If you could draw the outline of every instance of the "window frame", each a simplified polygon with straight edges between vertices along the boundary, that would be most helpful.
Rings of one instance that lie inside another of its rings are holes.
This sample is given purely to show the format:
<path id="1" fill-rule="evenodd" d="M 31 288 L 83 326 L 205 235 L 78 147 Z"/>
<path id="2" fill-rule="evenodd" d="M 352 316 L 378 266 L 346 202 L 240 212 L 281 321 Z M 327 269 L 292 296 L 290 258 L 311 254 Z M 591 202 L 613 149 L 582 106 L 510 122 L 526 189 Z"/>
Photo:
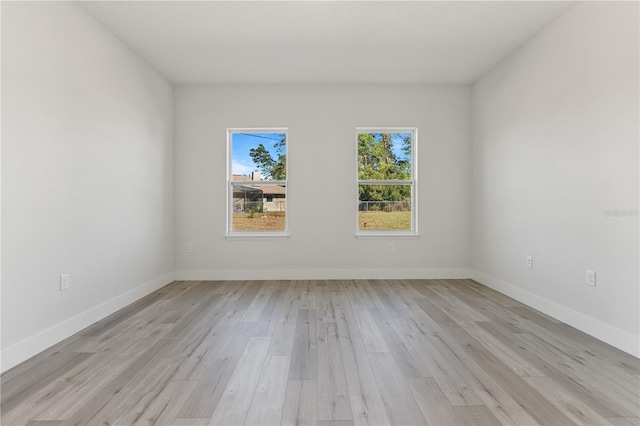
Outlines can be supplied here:
<path id="1" fill-rule="evenodd" d="M 230 240 L 237 239 L 285 239 L 289 237 L 289 181 L 289 159 L 288 155 L 289 149 L 289 132 L 287 127 L 261 127 L 257 128 L 227 128 L 227 171 L 226 194 L 226 231 L 225 238 Z M 286 142 L 285 145 L 285 155 L 287 156 L 286 167 L 286 180 L 276 180 L 242 181 L 242 184 L 247 185 L 259 184 L 262 185 L 284 185 L 286 192 L 285 229 L 281 230 L 247 231 L 234 231 L 233 228 L 233 157 L 232 142 L 235 133 L 284 133 Z"/>
<path id="2" fill-rule="evenodd" d="M 355 132 L 355 168 L 356 174 L 355 191 L 355 237 L 361 239 L 413 239 L 419 237 L 418 226 L 418 155 L 418 127 L 356 127 Z M 407 180 L 361 180 L 358 173 L 360 165 L 358 151 L 358 135 L 364 133 L 412 133 L 411 148 L 411 179 Z M 411 189 L 411 229 L 407 230 L 386 230 L 364 231 L 359 229 L 359 206 L 361 202 L 358 195 L 360 185 L 399 185 L 410 185 Z"/>

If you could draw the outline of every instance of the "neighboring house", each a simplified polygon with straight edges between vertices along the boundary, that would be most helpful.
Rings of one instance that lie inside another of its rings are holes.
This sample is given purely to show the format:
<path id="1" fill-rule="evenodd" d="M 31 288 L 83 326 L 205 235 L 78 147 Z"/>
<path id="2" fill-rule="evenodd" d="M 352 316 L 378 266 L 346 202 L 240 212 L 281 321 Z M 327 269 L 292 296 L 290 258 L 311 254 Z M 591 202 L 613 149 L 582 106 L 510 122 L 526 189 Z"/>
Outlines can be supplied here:
<path id="1" fill-rule="evenodd" d="M 262 184 L 248 183 L 245 185 L 234 185 L 233 200 L 234 212 L 239 212 L 251 210 L 255 212 L 268 211 L 286 211 L 286 188 L 282 186 L 270 184 Z M 239 175 L 235 174 L 232 177 L 233 181 L 242 181 L 253 182 L 262 180 L 259 172 L 253 172 L 252 176 Z"/>

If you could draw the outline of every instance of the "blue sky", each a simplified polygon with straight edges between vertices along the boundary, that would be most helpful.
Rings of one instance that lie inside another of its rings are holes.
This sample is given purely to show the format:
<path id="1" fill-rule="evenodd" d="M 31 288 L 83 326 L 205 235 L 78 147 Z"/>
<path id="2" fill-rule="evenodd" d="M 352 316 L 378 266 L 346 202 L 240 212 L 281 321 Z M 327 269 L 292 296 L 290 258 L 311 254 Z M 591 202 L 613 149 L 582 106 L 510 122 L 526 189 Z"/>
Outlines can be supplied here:
<path id="1" fill-rule="evenodd" d="M 262 143 L 275 159 L 275 153 L 274 144 L 278 142 L 284 135 L 284 133 L 232 133 L 232 174 L 251 175 L 252 171 L 259 170 L 249 155 L 249 150 Z M 403 133 L 394 135 L 394 145 L 393 150 L 398 159 L 404 159 L 405 155 L 402 149 L 402 136 L 407 135 Z"/>
<path id="2" fill-rule="evenodd" d="M 392 139 L 393 141 L 393 149 L 392 149 L 397 158 L 400 160 L 406 159 L 406 157 L 405 153 L 402 149 L 403 145 L 403 137 L 409 136 L 412 134 L 408 133 L 395 133 Z"/>
<path id="3" fill-rule="evenodd" d="M 259 169 L 254 163 L 249 155 L 250 149 L 256 147 L 262 143 L 275 159 L 275 153 L 274 144 L 278 142 L 284 135 L 284 133 L 232 133 L 232 174 L 250 175 L 254 171 Z"/>

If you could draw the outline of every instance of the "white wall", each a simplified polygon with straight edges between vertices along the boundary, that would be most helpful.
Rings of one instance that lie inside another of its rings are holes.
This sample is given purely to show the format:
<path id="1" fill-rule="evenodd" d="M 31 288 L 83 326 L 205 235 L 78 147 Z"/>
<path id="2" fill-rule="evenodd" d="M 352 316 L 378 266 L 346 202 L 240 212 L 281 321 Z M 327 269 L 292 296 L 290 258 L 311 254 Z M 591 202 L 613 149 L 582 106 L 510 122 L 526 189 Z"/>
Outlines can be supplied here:
<path id="1" fill-rule="evenodd" d="M 208 85 L 177 87 L 175 91 L 176 162 L 176 265 L 178 277 L 196 279 L 225 279 L 390 277 L 469 276 L 470 255 L 470 87 L 331 85 L 304 86 L 288 85 Z M 419 130 L 419 239 L 395 241 L 396 252 L 388 253 L 389 240 L 363 240 L 355 238 L 355 128 L 366 126 L 416 126 Z M 289 127 L 288 158 L 289 175 L 288 204 L 290 238 L 286 240 L 225 241 L 226 133 L 227 127 Z M 184 245 L 193 243 L 193 253 L 187 254 Z M 332 200 L 333 208 L 327 208 L 326 200 Z"/>
<path id="2" fill-rule="evenodd" d="M 171 280 L 173 268 L 173 203 L 172 86 L 72 2 L 2 2 L 2 370 L 8 368 Z M 58 288 L 61 273 L 70 273 L 71 288 L 63 293 Z"/>
<path id="3" fill-rule="evenodd" d="M 473 85 L 473 265 L 478 280 L 517 298 L 599 338 L 638 356 L 639 311 L 639 229 L 638 225 L 639 67 L 638 3 L 582 2 Z M 585 272 L 588 268 L 597 272 L 597 287 L 585 286 Z M 524 258 L 529 255 L 534 256 L 534 269 L 526 269 Z M 604 210 L 622 210 L 622 216 L 608 217 Z"/>
<path id="4" fill-rule="evenodd" d="M 212 279 L 465 277 L 469 275 L 638 356 L 639 290 L 638 218 L 623 215 L 638 208 L 638 4 L 581 3 L 470 88 L 466 87 L 334 85 L 225 85 L 175 87 L 175 111 L 171 86 L 73 3 L 2 2 L 2 371 L 164 284 L 174 277 Z M 354 128 L 363 126 L 415 126 L 419 128 L 419 240 L 360 240 L 355 238 Z M 289 128 L 289 240 L 225 240 L 226 128 L 285 126 Z M 584 285 L 584 269 L 597 270 L 598 286 L 593 288 Z M 59 274 L 71 273 L 71 290 L 58 291 Z M 527 254 L 536 257 L 533 271 L 523 267 Z M 621 217 L 605 217 L 606 209 L 623 211 Z M 193 243 L 194 253 L 185 253 L 185 243 Z M 326 200 L 336 200 L 333 209 L 325 209 Z M 389 241 L 396 245 L 395 254 L 387 252 Z"/>

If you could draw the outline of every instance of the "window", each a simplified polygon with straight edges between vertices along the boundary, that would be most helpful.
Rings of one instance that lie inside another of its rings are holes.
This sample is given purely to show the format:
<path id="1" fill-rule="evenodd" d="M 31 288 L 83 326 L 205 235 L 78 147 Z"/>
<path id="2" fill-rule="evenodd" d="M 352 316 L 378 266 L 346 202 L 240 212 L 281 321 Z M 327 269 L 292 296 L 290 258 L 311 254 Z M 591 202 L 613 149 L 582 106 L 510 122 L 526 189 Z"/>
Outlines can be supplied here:
<path id="1" fill-rule="evenodd" d="M 280 128 L 276 129 L 228 129 L 229 172 L 228 176 L 227 236 L 258 235 L 286 235 L 287 227 L 287 129 Z"/>
<path id="2" fill-rule="evenodd" d="M 357 195 L 357 235 L 363 236 L 398 235 L 417 235 L 416 204 L 416 148 L 417 128 L 359 128 L 356 133 L 357 147 Z"/>

